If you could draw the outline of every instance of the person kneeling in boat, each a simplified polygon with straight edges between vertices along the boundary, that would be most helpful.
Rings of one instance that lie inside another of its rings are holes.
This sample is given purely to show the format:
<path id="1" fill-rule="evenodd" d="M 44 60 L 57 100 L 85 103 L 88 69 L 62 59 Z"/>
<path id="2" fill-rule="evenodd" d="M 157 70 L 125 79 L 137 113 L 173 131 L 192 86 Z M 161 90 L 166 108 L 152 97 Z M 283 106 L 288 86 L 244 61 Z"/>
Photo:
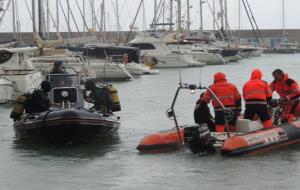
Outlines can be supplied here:
<path id="1" fill-rule="evenodd" d="M 294 80 L 288 77 L 288 74 L 283 72 L 281 69 L 277 69 L 272 72 L 274 79 L 274 80 L 270 85 L 272 91 L 276 91 L 279 94 L 281 102 L 283 103 L 284 108 L 284 112 L 282 116 L 282 122 L 289 122 L 293 121 L 297 107 L 300 106 L 299 102 L 300 92 L 299 86 L 297 82 Z"/>
<path id="2" fill-rule="evenodd" d="M 265 129 L 271 128 L 273 124 L 268 110 L 268 103 L 271 101 L 272 97 L 272 92 L 267 82 L 263 81 L 262 78 L 262 74 L 260 70 L 258 69 L 254 69 L 251 74 L 251 78 L 248 82 L 247 81 L 243 87 L 243 97 L 245 101 L 245 107 L 246 107 L 244 115 L 244 119 L 254 120 L 256 116 L 257 115 L 260 119 L 262 122 Z"/>
<path id="3" fill-rule="evenodd" d="M 41 84 L 41 89 L 35 90 L 34 92 L 30 93 L 24 94 L 18 97 L 15 104 L 10 116 L 14 121 L 19 120 L 23 114 L 25 109 L 25 113 L 30 114 L 38 113 L 49 110 L 50 104 L 50 103 L 47 93 L 51 90 L 51 86 L 49 82 L 44 80 Z"/>
<path id="4" fill-rule="evenodd" d="M 210 112 L 210 110 L 207 104 L 202 101 L 201 100 L 205 93 L 203 93 L 200 95 L 200 99 L 196 102 L 196 106 L 194 110 L 194 119 L 195 123 L 199 124 L 200 125 L 204 123 L 204 124 L 208 124 L 207 125 L 210 130 L 211 131 L 215 131 L 215 123 L 213 117 Z"/>
<path id="5" fill-rule="evenodd" d="M 215 95 L 225 108 L 230 109 L 232 110 L 234 114 L 232 119 L 228 122 L 230 131 L 235 131 L 235 125 L 238 115 L 240 115 L 241 109 L 241 96 L 236 86 L 228 82 L 227 81 L 226 76 L 223 72 L 219 72 L 214 74 L 214 84 L 209 87 L 210 89 L 211 90 L 207 89 L 204 95 L 201 99 L 202 102 L 207 104 L 211 101 L 214 108 L 215 116 L 215 127 L 217 132 L 224 132 L 225 130 L 225 120 L 224 115 L 225 115 L 221 105 L 220 104 L 216 99 L 214 96 Z"/>
<path id="6" fill-rule="evenodd" d="M 85 89 L 83 93 L 84 94 L 84 98 L 87 102 L 95 104 L 93 105 L 94 109 L 100 112 L 105 113 L 109 113 L 111 112 L 112 104 L 112 99 L 108 90 L 106 87 L 97 87 L 95 82 L 93 80 L 89 80 L 85 82 Z M 86 92 L 87 91 L 91 91 L 91 92 L 87 97 Z"/>

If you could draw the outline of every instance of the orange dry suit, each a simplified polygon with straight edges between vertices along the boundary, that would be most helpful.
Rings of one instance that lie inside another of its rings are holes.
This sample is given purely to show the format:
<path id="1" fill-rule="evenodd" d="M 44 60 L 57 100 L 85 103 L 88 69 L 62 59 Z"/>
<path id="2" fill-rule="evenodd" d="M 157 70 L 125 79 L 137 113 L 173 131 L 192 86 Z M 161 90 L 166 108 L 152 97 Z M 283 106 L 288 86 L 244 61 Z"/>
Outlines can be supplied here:
<path id="1" fill-rule="evenodd" d="M 284 76 L 282 80 L 280 81 L 275 81 L 275 80 L 270 84 L 272 91 L 276 91 L 284 101 L 283 104 L 284 108 L 284 112 L 282 116 L 282 120 L 285 121 L 291 122 L 294 116 L 296 110 L 300 105 L 299 103 L 300 91 L 298 83 L 294 80 L 289 78 L 288 75 L 289 74 L 284 74 Z"/>
<path id="2" fill-rule="evenodd" d="M 254 120 L 255 116 L 257 115 L 263 123 L 264 127 L 264 128 L 268 128 L 272 127 L 272 123 L 269 112 L 268 113 L 267 102 L 269 102 L 272 98 L 272 92 L 267 82 L 261 80 L 262 76 L 262 74 L 260 70 L 256 69 L 252 71 L 251 78 L 248 82 L 246 82 L 243 88 L 243 97 L 245 101 L 245 105 L 246 109 L 245 111 L 244 118 L 247 119 Z"/>
<path id="3" fill-rule="evenodd" d="M 219 72 L 214 75 L 214 84 L 209 87 L 211 90 L 221 102 L 224 106 L 225 107 L 231 109 L 234 113 L 234 118 L 230 121 L 229 122 L 230 127 L 230 131 L 234 131 L 235 129 L 235 123 L 238 115 L 241 110 L 241 96 L 236 86 L 228 82 L 224 73 Z M 221 106 L 209 90 L 207 90 L 204 95 L 201 99 L 202 102 L 208 103 L 211 101 L 214 108 L 215 113 L 215 117 L 216 131 L 219 132 L 224 132 L 225 128 L 224 112 L 223 111 Z"/>

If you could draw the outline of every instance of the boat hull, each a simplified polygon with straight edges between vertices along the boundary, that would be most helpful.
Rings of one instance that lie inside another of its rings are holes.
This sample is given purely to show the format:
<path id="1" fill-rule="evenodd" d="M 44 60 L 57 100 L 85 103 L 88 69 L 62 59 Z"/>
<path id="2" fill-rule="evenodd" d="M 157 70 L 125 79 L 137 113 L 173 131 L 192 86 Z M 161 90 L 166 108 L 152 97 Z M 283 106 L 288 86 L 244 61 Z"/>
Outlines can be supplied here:
<path id="1" fill-rule="evenodd" d="M 214 53 L 195 53 L 193 54 L 197 61 L 203 62 L 207 64 L 205 65 L 221 65 L 225 64 L 225 61 L 220 54 Z"/>
<path id="2" fill-rule="evenodd" d="M 85 67 L 86 71 L 86 75 L 90 78 L 102 79 L 107 80 L 111 79 L 114 80 L 129 80 L 133 77 L 132 76 L 127 70 L 124 66 L 123 64 L 114 63 L 97 61 L 96 59 L 96 61 L 92 61 L 86 64 Z"/>
<path id="3" fill-rule="evenodd" d="M 66 143 L 71 141 L 74 142 L 89 141 L 101 136 L 105 136 L 110 135 L 117 131 L 120 125 L 119 119 L 113 116 L 109 115 L 103 115 L 99 113 L 91 112 L 84 110 L 71 109 L 69 110 L 64 110 L 44 112 L 37 115 L 24 116 L 22 120 L 14 122 L 14 127 L 17 137 L 21 138 L 24 137 L 28 137 L 51 141 L 52 142 L 62 143 Z"/>
<path id="4" fill-rule="evenodd" d="M 262 55 L 263 51 L 263 49 L 261 48 L 240 48 L 240 55 L 242 58 L 257 57 Z"/>
<path id="5" fill-rule="evenodd" d="M 289 123 L 285 123 L 277 127 L 265 130 L 261 130 L 248 134 L 234 136 L 227 139 L 223 144 L 221 151 L 222 154 L 234 156 L 236 155 L 249 154 L 258 154 L 266 152 L 300 142 L 300 121 Z"/>
<path id="6" fill-rule="evenodd" d="M 158 63 L 156 66 L 156 68 L 172 68 L 189 67 L 200 67 L 205 66 L 205 63 L 201 62 L 197 62 L 193 57 L 192 55 L 184 55 L 172 54 L 169 54 L 165 55 L 150 55 L 156 57 L 158 61 Z"/>

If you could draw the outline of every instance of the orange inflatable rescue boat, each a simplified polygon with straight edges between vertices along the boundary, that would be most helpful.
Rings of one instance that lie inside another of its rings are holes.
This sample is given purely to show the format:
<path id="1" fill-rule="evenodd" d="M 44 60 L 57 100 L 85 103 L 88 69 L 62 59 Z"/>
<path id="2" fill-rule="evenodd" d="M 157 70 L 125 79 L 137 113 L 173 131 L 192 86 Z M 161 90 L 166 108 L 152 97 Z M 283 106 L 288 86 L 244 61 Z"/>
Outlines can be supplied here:
<path id="1" fill-rule="evenodd" d="M 262 129 L 245 133 L 231 133 L 231 137 L 223 139 L 227 133 L 211 133 L 207 134 L 207 131 L 200 130 L 198 129 L 202 126 L 196 125 L 188 127 L 180 128 L 180 133 L 181 137 L 184 141 L 185 146 L 189 148 L 194 153 L 198 153 L 206 151 L 212 152 L 214 148 L 220 149 L 221 154 L 232 156 L 246 154 L 258 154 L 267 152 L 293 144 L 300 143 L 300 120 L 296 121 L 291 123 L 285 123 L 273 128 L 267 129 L 266 130 Z M 150 134 L 143 138 L 137 147 L 138 150 L 143 153 L 156 153 L 167 152 L 177 150 L 183 147 L 178 136 L 177 129 L 165 131 Z M 221 141 L 222 145 L 220 147 L 216 145 Z M 215 138 L 222 135 L 222 138 Z"/>
<path id="2" fill-rule="evenodd" d="M 170 151 L 179 149 L 183 144 L 190 149 L 193 153 L 212 152 L 217 148 L 220 149 L 221 154 L 235 156 L 235 155 L 252 154 L 257 154 L 266 152 L 293 144 L 300 143 L 300 106 L 298 106 L 295 116 L 294 121 L 289 123 L 280 123 L 280 118 L 283 110 L 278 102 L 272 106 L 273 122 L 275 124 L 273 128 L 265 129 L 259 121 L 252 121 L 245 119 L 238 119 L 236 123 L 236 133 L 227 133 L 223 132 L 221 135 L 222 137 L 218 139 L 218 134 L 210 131 L 206 124 L 204 124 L 180 127 L 178 124 L 175 112 L 173 108 L 179 91 L 180 89 L 185 88 L 191 89 L 191 85 L 187 87 L 183 86 L 179 86 L 175 95 L 171 108 L 168 110 L 167 115 L 173 119 L 175 123 L 175 129 L 166 131 L 163 131 L 148 135 L 142 139 L 137 148 L 140 152 L 147 153 L 156 153 Z M 224 112 L 229 111 L 224 108 Z M 223 114 L 227 116 L 231 114 Z M 228 119 L 225 116 L 224 119 Z M 221 144 L 221 146 L 215 146 Z"/>

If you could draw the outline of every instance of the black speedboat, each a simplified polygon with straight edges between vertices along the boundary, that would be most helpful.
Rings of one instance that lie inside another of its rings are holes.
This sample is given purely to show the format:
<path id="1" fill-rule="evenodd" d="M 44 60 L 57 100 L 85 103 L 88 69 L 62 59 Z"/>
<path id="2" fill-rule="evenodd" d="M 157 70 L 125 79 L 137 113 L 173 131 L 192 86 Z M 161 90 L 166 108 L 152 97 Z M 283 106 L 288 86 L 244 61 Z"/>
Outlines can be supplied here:
<path id="1" fill-rule="evenodd" d="M 120 124 L 119 118 L 112 113 L 102 113 L 92 110 L 85 109 L 83 95 L 80 88 L 80 78 L 78 74 L 50 74 L 45 77 L 49 80 L 53 87 L 49 94 L 51 105 L 50 110 L 44 112 L 32 114 L 24 114 L 20 120 L 15 121 L 14 127 L 17 137 L 29 137 L 52 141 L 53 142 L 61 143 L 89 141 L 101 136 L 112 135 L 119 128 Z"/>

